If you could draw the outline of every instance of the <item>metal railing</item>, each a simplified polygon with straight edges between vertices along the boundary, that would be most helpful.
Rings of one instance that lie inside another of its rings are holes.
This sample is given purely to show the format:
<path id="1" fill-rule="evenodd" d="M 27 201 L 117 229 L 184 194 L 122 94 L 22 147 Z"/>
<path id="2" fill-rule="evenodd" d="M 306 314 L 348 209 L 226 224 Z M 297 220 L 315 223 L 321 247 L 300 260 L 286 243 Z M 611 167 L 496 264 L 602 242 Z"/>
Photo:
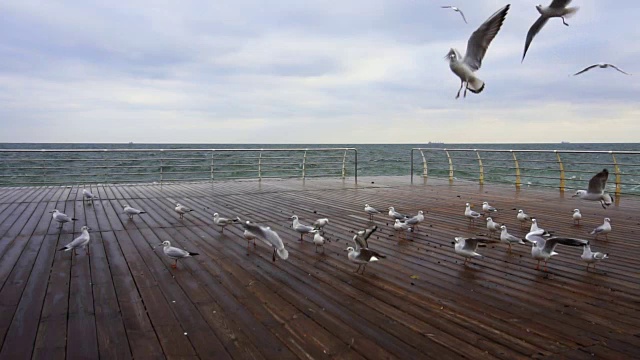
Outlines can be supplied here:
<path id="1" fill-rule="evenodd" d="M 0 186 L 25 186 L 82 184 L 97 183 L 162 183 L 176 181 L 204 181 L 242 179 L 285 178 L 338 177 L 345 178 L 352 175 L 357 183 L 358 169 L 357 148 L 262 148 L 260 149 L 45 149 L 41 150 L 25 149 L 0 149 Z"/>
<path id="2" fill-rule="evenodd" d="M 586 189 L 589 179 L 604 168 L 608 169 L 610 174 L 607 189 L 616 194 L 640 194 L 640 151 L 590 151 L 568 150 L 511 150 L 477 149 L 411 148 L 411 183 L 415 173 L 425 178 L 429 176 L 448 178 L 450 182 L 459 179 L 477 181 L 481 185 L 487 181 L 513 183 L 518 189 L 523 185 L 536 185 L 557 188 L 561 191 L 579 189 Z M 416 153 L 420 154 L 422 165 L 421 172 L 414 165 Z"/>

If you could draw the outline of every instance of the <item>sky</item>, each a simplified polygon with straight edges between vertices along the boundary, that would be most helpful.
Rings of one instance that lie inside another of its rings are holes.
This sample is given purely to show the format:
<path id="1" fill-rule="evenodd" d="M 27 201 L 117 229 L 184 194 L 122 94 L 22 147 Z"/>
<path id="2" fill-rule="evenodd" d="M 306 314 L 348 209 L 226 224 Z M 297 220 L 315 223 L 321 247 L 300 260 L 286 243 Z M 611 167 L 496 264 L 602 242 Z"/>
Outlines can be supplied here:
<path id="1" fill-rule="evenodd" d="M 507 1 L 459 0 L 453 3 L 424 0 L 349 0 L 342 2 L 306 0 L 201 0 L 187 1 L 137 0 L 120 1 L 62 0 L 58 1 L 8 0 L 0 1 L 0 142 L 151 143 L 222 143 L 301 144 L 426 143 L 430 141 L 468 143 L 640 142 L 640 33 L 638 0 L 618 0 L 613 8 L 607 0 L 572 1 L 580 10 L 563 25 L 559 18 L 551 19 L 534 39 L 523 63 L 521 59 L 526 33 L 538 16 L 536 1 L 513 1 L 503 26 L 489 48 L 476 75 L 487 84 L 482 93 L 454 99 L 460 84 L 444 57 L 452 46 L 464 54 L 469 35 Z M 596 62 L 610 62 L 634 75 L 628 76 L 611 69 L 595 69 L 576 77 L 570 75 Z M 459 14 L 439 7 L 452 4 L 461 8 L 470 24 L 465 24 Z"/>

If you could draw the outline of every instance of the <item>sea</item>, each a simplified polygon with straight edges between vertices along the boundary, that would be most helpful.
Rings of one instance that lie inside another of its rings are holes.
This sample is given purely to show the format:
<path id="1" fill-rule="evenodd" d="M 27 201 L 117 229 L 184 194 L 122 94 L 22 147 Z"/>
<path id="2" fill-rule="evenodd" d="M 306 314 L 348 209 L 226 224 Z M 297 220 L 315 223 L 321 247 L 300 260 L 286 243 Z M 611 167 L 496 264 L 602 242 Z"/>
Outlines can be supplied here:
<path id="1" fill-rule="evenodd" d="M 209 171 L 215 166 L 215 180 L 257 178 L 257 152 L 220 152 L 212 166 L 211 152 L 198 151 L 186 153 L 102 152 L 53 153 L 49 152 L 10 152 L 6 150 L 48 150 L 59 149 L 72 150 L 213 149 L 310 149 L 307 159 L 301 160 L 302 152 L 274 152 L 262 159 L 261 177 L 299 177 L 301 167 L 306 167 L 306 177 L 353 177 L 356 173 L 354 152 L 347 152 L 346 172 L 341 170 L 344 151 L 321 153 L 310 151 L 319 148 L 357 148 L 357 176 L 411 175 L 412 149 L 427 148 L 431 150 L 413 151 L 413 176 L 448 177 L 453 167 L 453 179 L 475 181 L 482 175 L 486 183 L 513 183 L 519 180 L 523 186 L 558 187 L 560 174 L 557 149 L 565 172 L 565 185 L 567 189 L 584 188 L 591 176 L 605 168 L 611 173 L 608 187 L 610 191 L 615 189 L 614 155 L 620 177 L 619 185 L 623 193 L 640 194 L 640 143 L 594 143 L 494 144 L 449 144 L 431 142 L 420 144 L 215 144 L 69 143 L 0 143 L 0 186 L 57 185 L 88 183 L 116 183 L 149 182 L 184 180 L 210 180 Z M 516 153 L 517 166 L 512 154 L 509 149 Z M 163 157 L 162 166 L 158 165 L 159 156 Z M 461 149 L 477 149 L 478 151 L 458 151 Z M 631 152 L 626 154 L 618 154 L 614 152 Z M 313 153 L 318 163 L 314 165 Z"/>

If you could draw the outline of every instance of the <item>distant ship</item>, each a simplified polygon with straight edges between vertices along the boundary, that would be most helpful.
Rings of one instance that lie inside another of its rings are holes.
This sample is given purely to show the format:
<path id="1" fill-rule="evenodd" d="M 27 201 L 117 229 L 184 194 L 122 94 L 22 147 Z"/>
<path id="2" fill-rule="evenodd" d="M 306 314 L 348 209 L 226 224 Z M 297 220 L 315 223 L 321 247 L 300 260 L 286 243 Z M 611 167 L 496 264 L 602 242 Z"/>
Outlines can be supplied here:
<path id="1" fill-rule="evenodd" d="M 570 144 L 570 142 L 566 141 L 561 141 L 561 144 Z"/>
<path id="2" fill-rule="evenodd" d="M 431 145 L 444 145 L 444 142 L 433 142 L 429 141 L 428 144 Z"/>

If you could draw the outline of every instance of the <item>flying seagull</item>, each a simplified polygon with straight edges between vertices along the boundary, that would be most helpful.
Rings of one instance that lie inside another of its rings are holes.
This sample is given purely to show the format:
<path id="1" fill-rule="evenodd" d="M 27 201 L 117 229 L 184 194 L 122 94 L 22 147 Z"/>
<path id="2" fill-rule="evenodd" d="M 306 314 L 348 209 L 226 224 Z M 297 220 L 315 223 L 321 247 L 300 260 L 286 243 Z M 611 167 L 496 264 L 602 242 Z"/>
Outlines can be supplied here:
<path id="1" fill-rule="evenodd" d="M 256 236 L 268 245 L 274 248 L 272 257 L 272 261 L 276 262 L 276 252 L 280 258 L 284 260 L 288 259 L 288 251 L 284 248 L 284 244 L 282 240 L 277 233 L 267 226 L 262 226 L 246 221 L 243 225 L 244 229 L 248 231 Z"/>
<path id="2" fill-rule="evenodd" d="M 441 6 L 441 8 L 450 9 L 451 9 L 454 11 L 459 13 L 462 17 L 464 21 L 464 22 L 468 24 L 468 23 L 463 12 L 457 7 L 448 5 L 446 6 Z"/>
<path id="3" fill-rule="evenodd" d="M 570 17 L 578 11 L 579 7 L 566 7 L 572 0 L 553 0 L 548 7 L 544 7 L 541 5 L 536 5 L 536 8 L 540 14 L 540 16 L 534 23 L 528 31 L 525 44 L 524 51 L 521 62 L 523 62 L 529 47 L 533 39 L 547 22 L 551 17 L 560 17 L 565 25 L 568 26 L 565 20 L 565 17 Z"/>
<path id="4" fill-rule="evenodd" d="M 479 27 L 469 38 L 465 55 L 463 59 L 457 50 L 451 48 L 446 57 L 448 58 L 451 71 L 459 77 L 462 82 L 455 99 L 459 98 L 462 87 L 466 84 L 464 95 L 466 98 L 467 89 L 474 93 L 479 93 L 484 89 L 485 83 L 481 80 L 474 76 L 474 72 L 480 69 L 482 61 L 491 42 L 496 36 L 502 25 L 510 7 L 509 3 L 506 6 L 496 12 Z"/>
<path id="5" fill-rule="evenodd" d="M 622 73 L 628 75 L 632 75 L 622 70 L 616 66 L 612 64 L 606 63 L 597 63 L 599 64 L 594 64 L 585 68 L 582 70 L 572 75 L 574 76 L 578 75 L 597 67 L 602 68 L 608 68 L 610 67 Z"/>
<path id="6" fill-rule="evenodd" d="M 609 174 L 607 169 L 603 169 L 603 170 L 592 177 L 589 182 L 587 190 L 577 190 L 575 194 L 571 197 L 578 197 L 581 199 L 595 201 L 599 201 L 602 207 L 606 209 L 606 207 L 612 204 L 612 199 L 610 195 L 604 192 L 608 178 L 608 174 Z"/>

